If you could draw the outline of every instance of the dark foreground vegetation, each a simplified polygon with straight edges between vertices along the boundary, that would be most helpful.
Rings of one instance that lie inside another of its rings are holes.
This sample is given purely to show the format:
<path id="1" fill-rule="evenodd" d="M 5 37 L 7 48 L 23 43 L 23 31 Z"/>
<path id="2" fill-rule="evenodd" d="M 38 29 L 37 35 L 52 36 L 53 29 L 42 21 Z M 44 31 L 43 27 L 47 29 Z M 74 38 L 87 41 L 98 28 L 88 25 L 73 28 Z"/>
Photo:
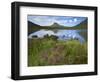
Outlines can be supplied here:
<path id="1" fill-rule="evenodd" d="M 86 42 L 82 44 L 77 40 L 69 40 L 65 41 L 57 40 L 57 37 L 52 37 L 54 36 L 49 37 L 45 36 L 46 37 L 39 39 L 41 38 L 38 38 L 28 39 L 28 66 L 40 66 L 55 65 L 64 65 L 79 64 L 87 64 L 88 59 L 87 58 L 87 44 Z"/>

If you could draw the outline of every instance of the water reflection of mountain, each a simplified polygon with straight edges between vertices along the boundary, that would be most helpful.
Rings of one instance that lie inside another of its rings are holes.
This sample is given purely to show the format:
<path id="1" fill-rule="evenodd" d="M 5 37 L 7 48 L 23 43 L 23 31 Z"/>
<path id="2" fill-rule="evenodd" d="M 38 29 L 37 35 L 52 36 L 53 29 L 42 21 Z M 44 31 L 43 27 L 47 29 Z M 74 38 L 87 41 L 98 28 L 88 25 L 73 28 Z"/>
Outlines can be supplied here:
<path id="1" fill-rule="evenodd" d="M 58 40 L 68 40 L 72 39 L 79 40 L 81 42 L 85 42 L 86 41 L 84 37 L 79 34 L 79 32 L 86 32 L 86 30 L 57 30 L 56 32 L 53 30 L 47 30 L 44 29 L 40 30 L 36 32 L 31 33 L 29 36 L 30 39 L 35 38 L 44 38 L 44 36 L 48 35 L 49 36 L 53 36 L 51 35 L 58 37 Z"/>

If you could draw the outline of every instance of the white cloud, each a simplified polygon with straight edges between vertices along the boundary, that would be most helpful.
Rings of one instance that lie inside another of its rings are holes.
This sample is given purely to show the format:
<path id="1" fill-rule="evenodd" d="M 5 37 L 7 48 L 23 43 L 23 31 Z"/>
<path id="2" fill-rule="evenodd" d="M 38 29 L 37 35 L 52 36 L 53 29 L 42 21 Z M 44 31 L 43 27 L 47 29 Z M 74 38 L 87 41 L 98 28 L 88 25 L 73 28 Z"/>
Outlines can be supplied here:
<path id="1" fill-rule="evenodd" d="M 69 20 L 70 23 L 74 22 L 72 21 L 74 20 Z"/>
<path id="2" fill-rule="evenodd" d="M 76 25 L 83 21 L 85 18 L 83 17 L 69 17 L 65 16 L 67 17 L 61 16 L 43 16 L 39 15 L 41 16 L 35 15 L 31 16 L 28 16 L 28 20 L 34 23 L 38 24 L 42 26 L 47 26 L 51 25 L 55 22 L 59 23 L 58 24 L 71 27 Z"/>
<path id="3" fill-rule="evenodd" d="M 77 18 L 74 18 L 74 22 L 77 22 L 78 21 Z"/>

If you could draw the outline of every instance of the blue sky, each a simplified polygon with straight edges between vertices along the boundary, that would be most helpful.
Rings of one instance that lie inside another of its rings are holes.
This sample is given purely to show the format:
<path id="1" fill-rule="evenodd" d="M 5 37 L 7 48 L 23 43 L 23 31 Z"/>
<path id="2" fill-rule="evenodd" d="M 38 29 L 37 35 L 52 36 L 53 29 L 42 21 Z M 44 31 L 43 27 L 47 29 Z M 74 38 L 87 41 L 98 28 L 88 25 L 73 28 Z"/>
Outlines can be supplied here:
<path id="1" fill-rule="evenodd" d="M 49 26 L 53 24 L 53 23 L 57 23 L 61 25 L 71 27 L 75 26 L 79 24 L 83 21 L 87 19 L 87 17 L 79 17 L 65 16 L 52 16 L 38 15 L 28 15 L 27 19 L 29 20 L 27 21 L 30 21 L 36 24 L 43 26 Z"/>

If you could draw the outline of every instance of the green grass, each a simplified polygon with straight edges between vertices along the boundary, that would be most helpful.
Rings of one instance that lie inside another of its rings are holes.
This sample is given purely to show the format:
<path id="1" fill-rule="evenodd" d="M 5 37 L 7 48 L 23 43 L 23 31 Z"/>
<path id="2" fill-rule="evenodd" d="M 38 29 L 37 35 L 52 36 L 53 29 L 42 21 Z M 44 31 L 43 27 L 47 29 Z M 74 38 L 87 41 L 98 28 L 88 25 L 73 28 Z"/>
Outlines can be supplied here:
<path id="1" fill-rule="evenodd" d="M 28 66 L 40 66 L 55 65 L 63 65 L 78 64 L 85 64 L 89 63 L 86 61 L 88 61 L 87 56 L 87 43 L 85 43 L 81 44 L 78 40 L 60 41 L 53 38 L 45 37 L 46 38 L 38 39 L 28 39 Z"/>

